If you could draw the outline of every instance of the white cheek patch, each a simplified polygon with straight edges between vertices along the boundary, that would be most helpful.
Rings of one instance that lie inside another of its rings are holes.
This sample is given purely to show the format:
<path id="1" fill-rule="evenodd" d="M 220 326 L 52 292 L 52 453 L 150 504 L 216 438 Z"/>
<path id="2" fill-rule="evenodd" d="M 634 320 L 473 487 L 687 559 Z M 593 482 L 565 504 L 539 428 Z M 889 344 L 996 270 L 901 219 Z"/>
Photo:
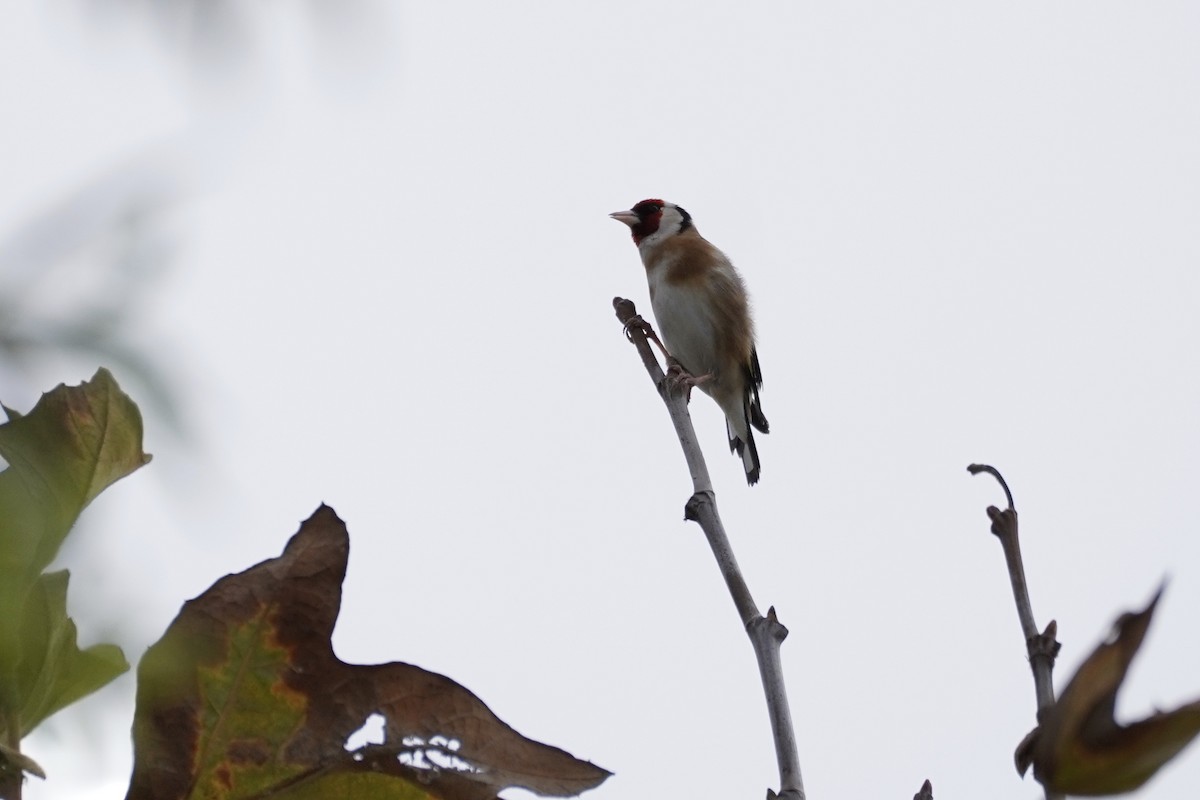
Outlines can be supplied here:
<path id="1" fill-rule="evenodd" d="M 679 233 L 683 225 L 684 218 L 676 208 L 668 206 L 663 208 L 660 216 L 658 229 L 654 233 L 644 237 L 639 244 L 644 254 L 647 248 L 653 248 L 666 239 Z"/>

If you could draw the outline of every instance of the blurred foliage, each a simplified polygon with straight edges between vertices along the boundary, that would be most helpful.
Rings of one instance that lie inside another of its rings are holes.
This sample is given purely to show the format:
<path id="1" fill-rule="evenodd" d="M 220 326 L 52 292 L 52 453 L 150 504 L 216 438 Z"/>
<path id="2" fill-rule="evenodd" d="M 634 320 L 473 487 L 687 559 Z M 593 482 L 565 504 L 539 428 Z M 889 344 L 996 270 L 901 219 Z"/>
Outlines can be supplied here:
<path id="1" fill-rule="evenodd" d="M 0 796 L 18 796 L 23 771 L 37 774 L 41 769 L 18 758 L 20 740 L 48 716 L 105 685 L 130 668 L 119 648 L 104 643 L 80 650 L 76 641 L 76 627 L 66 611 L 67 571 L 45 572 L 83 509 L 105 488 L 150 461 L 142 449 L 142 422 L 139 410 L 103 368 L 90 381 L 73 388 L 61 385 L 43 396 L 27 416 L 7 408 L 8 422 L 0 425 L 0 454 L 10 466 L 0 473 L 0 740 L 7 749 L 0 758 Z"/>
<path id="2" fill-rule="evenodd" d="M 183 184 L 182 174 L 202 172 L 206 180 L 220 166 L 204 163 L 230 109 L 220 104 L 198 103 L 211 113 L 198 115 L 199 131 L 185 132 L 184 147 L 164 158 L 149 145 L 141 155 L 88 181 L 46 210 L 31 213 L 17 228 L 0 227 L 0 391 L 19 380 L 31 388 L 45 385 L 44 366 L 55 358 L 86 360 L 89 369 L 103 363 L 134 383 L 147 409 L 177 434 L 186 434 L 183 414 L 166 361 L 144 334 L 134 334 L 133 324 L 148 305 L 151 292 L 171 265 L 174 249 L 165 224 L 167 216 L 193 186 Z M 352 61 L 384 46 L 382 36 L 391 7 L 380 0 L 309 0 L 281 7 L 216 0 L 76 0 L 74 6 L 97 39 L 122 28 L 141 29 L 173 61 L 182 61 L 188 78 L 199 77 L 210 91 L 193 95 L 198 99 L 238 93 L 268 47 L 268 38 L 279 28 L 277 14 L 298 15 L 310 33 L 308 47 L 315 52 L 331 50 Z"/>
<path id="3" fill-rule="evenodd" d="M 234 77 L 254 61 L 274 26 L 271 15 L 274 10 L 269 5 L 221 0 L 76 0 L 76 4 L 98 28 L 109 28 L 124 24 L 142 26 L 173 53 L 180 55 L 210 78 Z M 287 14 L 298 14 L 313 34 L 312 46 L 338 48 L 346 55 L 361 55 L 364 43 L 376 41 L 384 18 L 392 9 L 385 0 L 297 0 L 279 7 Z"/>
<path id="4" fill-rule="evenodd" d="M 103 362 L 135 381 L 155 412 L 175 433 L 184 433 L 180 406 L 167 378 L 167 370 L 132 330 L 132 323 L 148 302 L 151 290 L 170 264 L 172 251 L 161 221 L 179 194 L 178 183 L 162 164 L 139 161 L 100 177 L 0 239 L 0 377 L 7 381 L 42 382 L 41 367 L 59 357 L 75 358 L 90 366 Z"/>
<path id="5" fill-rule="evenodd" d="M 1125 725 L 1114 720 L 1117 694 L 1123 685 L 1131 662 L 1140 650 L 1163 590 L 1161 586 L 1147 607 L 1139 612 L 1125 612 L 1115 621 L 1112 633 L 1093 650 L 1076 672 L 1055 704 L 1039 717 L 1039 726 L 1025 738 L 1016 751 L 1016 765 L 1022 775 L 1032 765 L 1035 777 L 1051 792 L 1075 796 L 1105 796 L 1127 793 L 1139 788 L 1200 735 L 1200 699 Z"/>

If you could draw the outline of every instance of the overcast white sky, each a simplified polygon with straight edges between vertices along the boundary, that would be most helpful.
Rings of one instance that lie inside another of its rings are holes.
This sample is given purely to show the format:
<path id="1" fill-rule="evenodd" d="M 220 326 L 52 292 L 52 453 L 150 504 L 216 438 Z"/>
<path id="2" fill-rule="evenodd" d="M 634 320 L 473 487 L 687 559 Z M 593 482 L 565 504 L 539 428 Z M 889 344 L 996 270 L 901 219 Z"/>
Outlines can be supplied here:
<path id="1" fill-rule="evenodd" d="M 762 483 L 746 488 L 714 404 L 698 394 L 692 408 L 736 553 L 761 609 L 773 604 L 791 633 L 783 652 L 809 798 L 908 798 L 930 777 L 937 798 L 1035 798 L 1040 791 L 1012 769 L 1012 749 L 1033 725 L 1033 690 L 999 546 L 988 532 L 984 508 L 1004 498 L 992 479 L 965 473 L 972 460 L 996 464 L 1014 488 L 1037 621 L 1059 620 L 1059 688 L 1120 611 L 1143 604 L 1166 574 L 1171 584 L 1118 709 L 1125 719 L 1200 696 L 1200 539 L 1194 514 L 1200 445 L 1200 7 L 1193 3 L 782 3 L 734 4 L 357 3 L 338 16 L 320 3 L 234 6 L 231 49 L 188 54 L 186 16 L 158 26 L 123 5 L 12 0 L 0 14 L 0 241 L 87 184 L 126 198 L 174 176 L 177 199 L 150 222 L 173 259 L 130 324 L 137 339 L 168 365 L 193 437 L 183 442 L 144 401 L 151 466 L 97 500 L 65 560 L 85 644 L 112 633 L 135 661 L 185 601 L 222 575 L 274 555 L 322 500 L 348 521 L 353 547 L 335 648 L 347 662 L 410 661 L 458 679 L 518 730 L 616 771 L 598 797 L 760 797 L 779 782 L 754 657 L 699 530 L 680 521 L 691 484 L 667 417 L 609 306 L 619 294 L 649 310 L 643 271 L 625 228 L 605 216 L 650 195 L 679 202 L 741 269 L 754 297 L 771 435 L 761 437 Z M 25 743 L 51 777 L 28 788 L 29 798 L 123 797 L 134 684 L 128 676 Z M 67 358 L 1 377 L 5 405 L 27 409 L 44 388 L 89 377 L 97 363 Z M 1192 798 L 1200 781 L 1200 750 L 1190 749 L 1137 797 Z M 75 287 L 100 267 L 103 242 L 77 254 Z"/>

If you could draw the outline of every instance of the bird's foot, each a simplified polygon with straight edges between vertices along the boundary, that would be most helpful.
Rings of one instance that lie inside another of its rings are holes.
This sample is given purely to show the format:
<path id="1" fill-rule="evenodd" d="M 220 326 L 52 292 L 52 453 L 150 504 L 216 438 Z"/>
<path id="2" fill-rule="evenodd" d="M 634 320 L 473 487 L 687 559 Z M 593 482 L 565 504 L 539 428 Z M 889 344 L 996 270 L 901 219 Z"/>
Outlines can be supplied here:
<path id="1" fill-rule="evenodd" d="M 672 391 L 678 391 L 683 388 L 686 400 L 690 402 L 691 391 L 693 387 L 702 385 L 713 379 L 713 373 L 696 376 L 688 372 L 674 357 L 667 356 L 668 370 L 666 374 L 666 381 L 668 388 Z"/>
<path id="2" fill-rule="evenodd" d="M 641 315 L 635 315 L 628 320 L 624 326 L 624 330 L 626 337 L 632 339 L 632 329 L 637 328 L 641 330 L 648 340 L 652 341 L 659 349 L 663 353 L 664 357 L 670 361 L 671 357 L 660 339 L 650 324 L 645 321 Z"/>

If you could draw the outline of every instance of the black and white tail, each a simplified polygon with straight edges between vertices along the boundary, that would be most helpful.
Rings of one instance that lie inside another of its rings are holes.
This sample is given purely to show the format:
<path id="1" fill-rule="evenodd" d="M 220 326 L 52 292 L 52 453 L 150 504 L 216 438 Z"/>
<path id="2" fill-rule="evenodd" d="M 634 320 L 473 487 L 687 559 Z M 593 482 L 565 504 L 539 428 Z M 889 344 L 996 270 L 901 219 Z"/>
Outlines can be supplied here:
<path id="1" fill-rule="evenodd" d="M 752 430 L 756 428 L 764 434 L 769 433 L 769 425 L 761 408 L 760 391 L 762 383 L 761 370 L 756 351 L 752 349 L 750 362 L 745 369 L 745 388 L 742 405 L 743 418 L 741 426 L 744 430 L 744 435 L 738 434 L 731 420 L 727 417 L 727 431 L 731 451 L 737 454 L 742 460 L 748 484 L 753 486 L 760 478 L 760 462 Z"/>

